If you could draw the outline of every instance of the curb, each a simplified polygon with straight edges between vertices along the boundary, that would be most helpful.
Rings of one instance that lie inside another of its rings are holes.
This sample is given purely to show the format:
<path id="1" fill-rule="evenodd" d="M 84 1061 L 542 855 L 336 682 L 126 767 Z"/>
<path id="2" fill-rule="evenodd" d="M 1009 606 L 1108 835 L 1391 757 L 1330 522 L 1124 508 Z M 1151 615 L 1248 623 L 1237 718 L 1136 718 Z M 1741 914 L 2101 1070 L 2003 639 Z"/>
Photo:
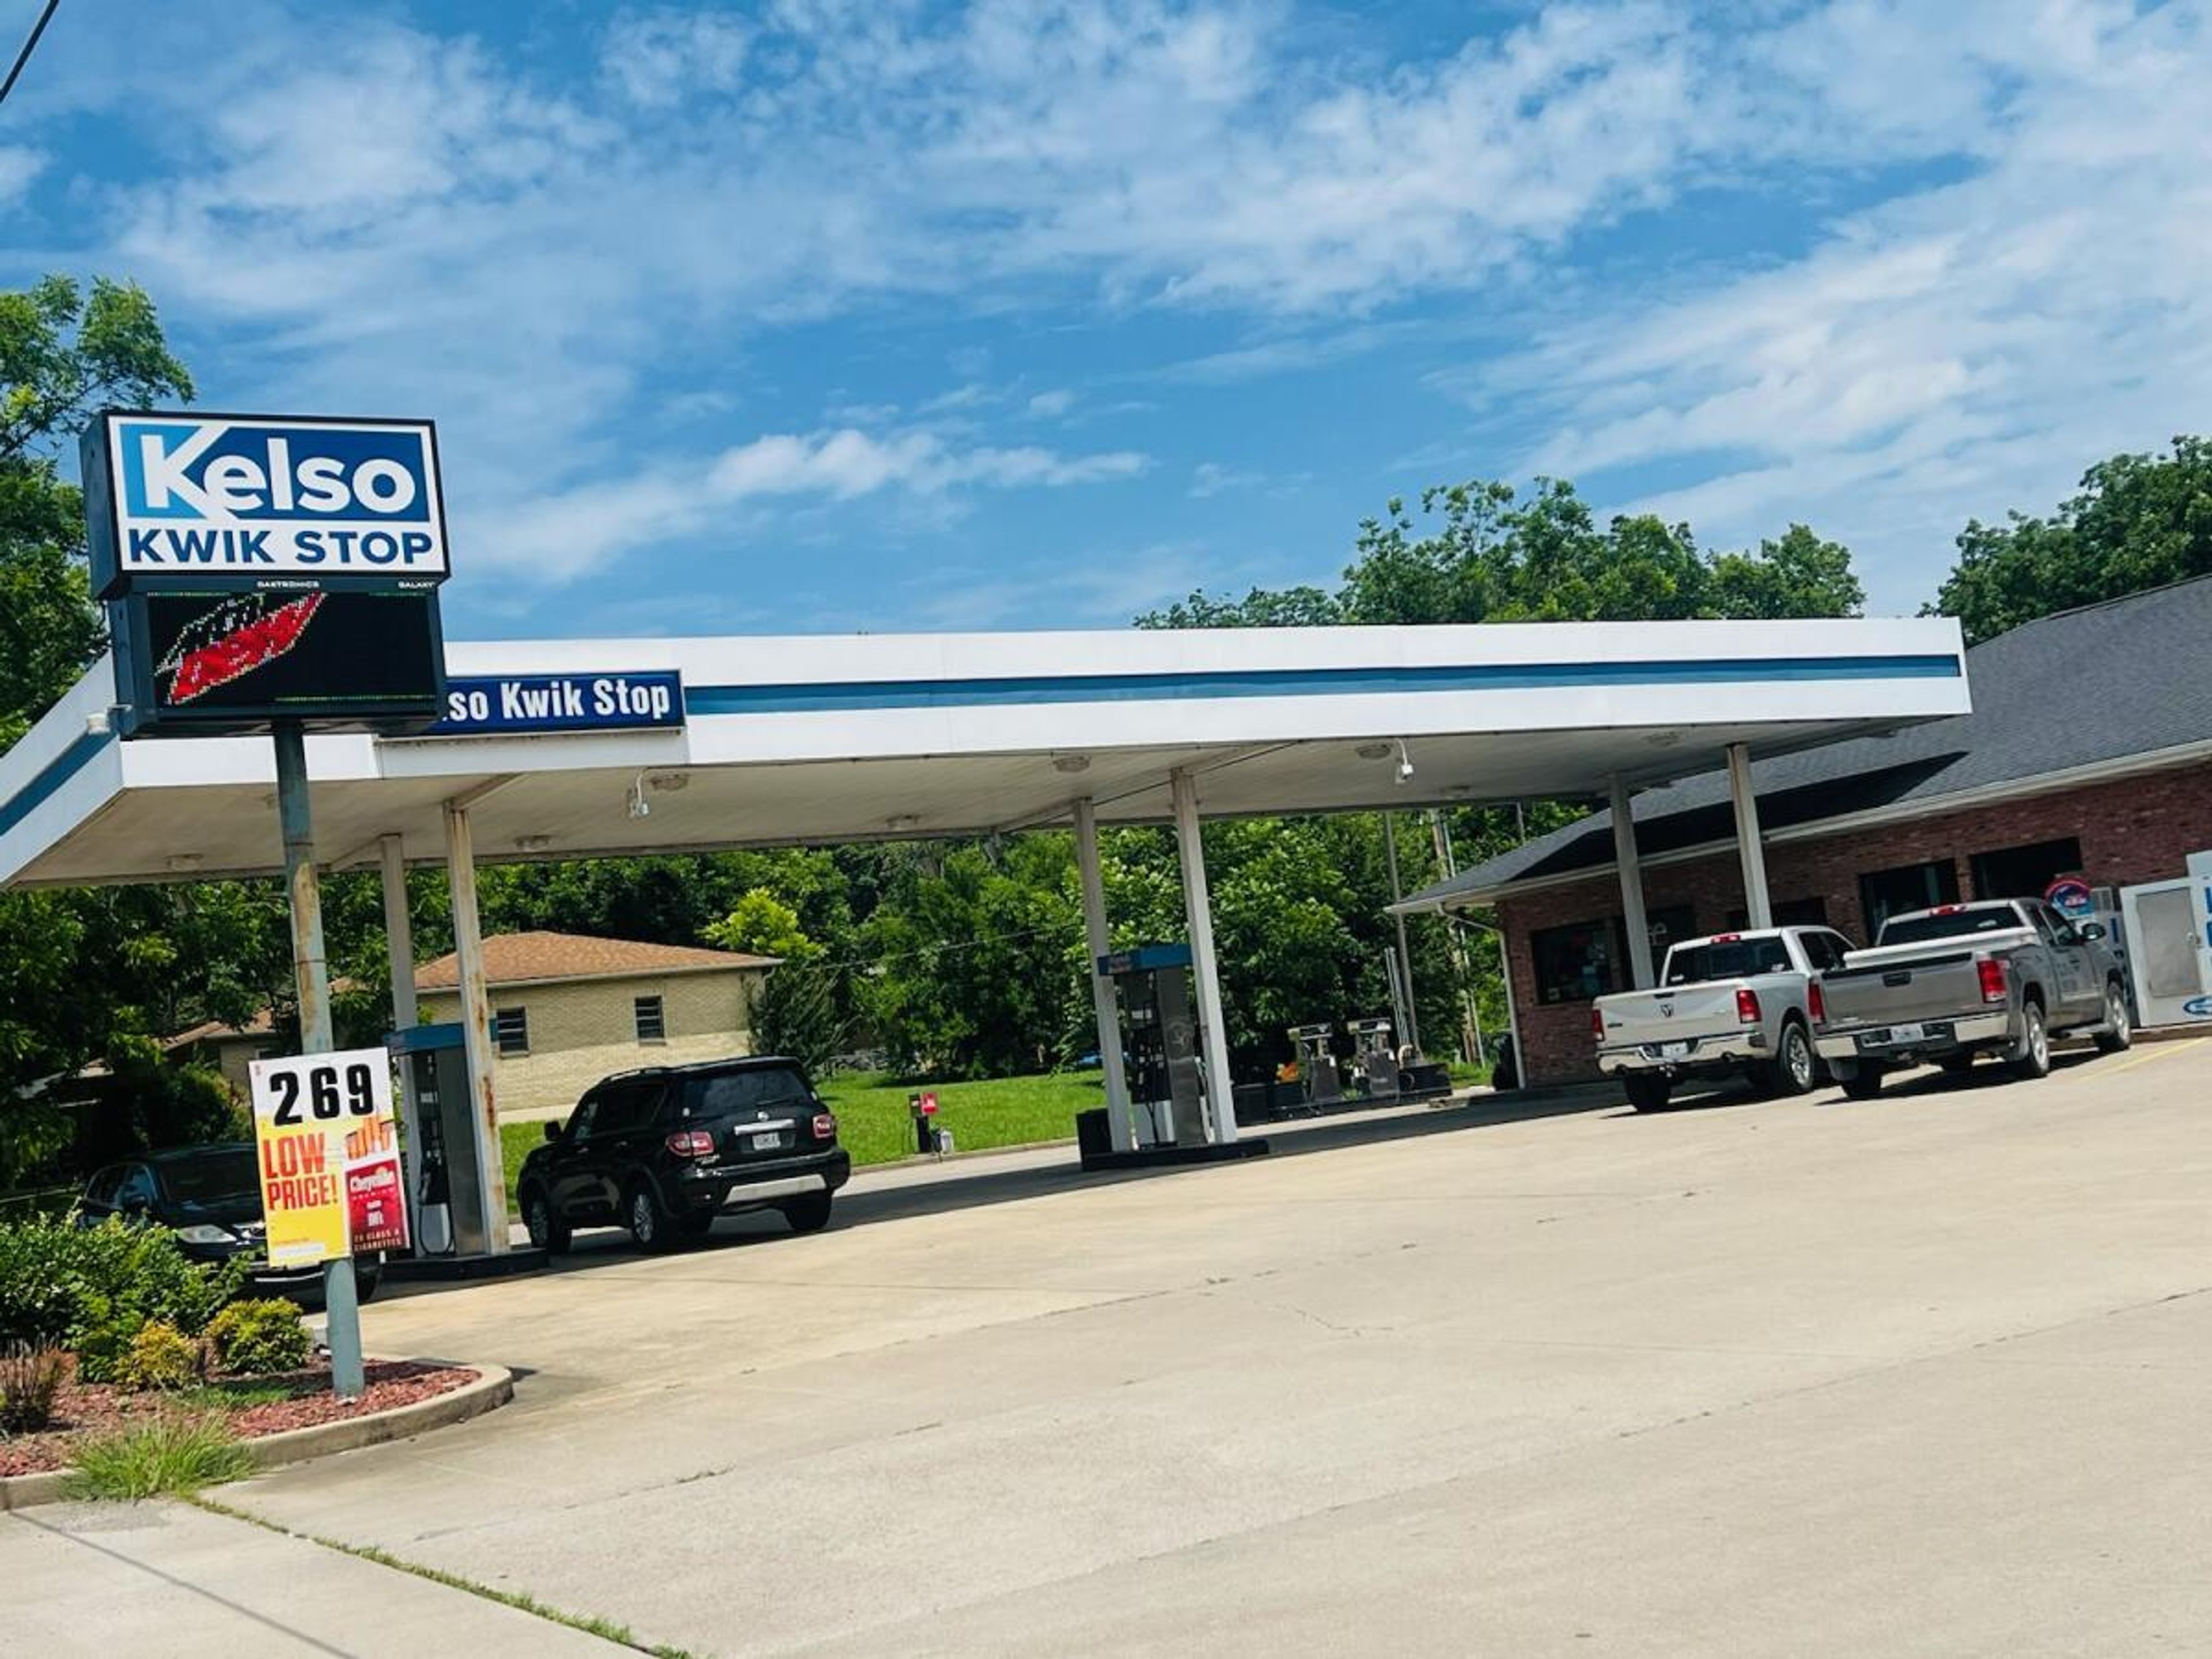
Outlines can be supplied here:
<path id="1" fill-rule="evenodd" d="M 468 1420 L 511 1401 L 514 1391 L 512 1371 L 495 1365 L 477 1365 L 477 1379 L 447 1393 L 362 1417 L 316 1425 L 240 1442 L 260 1471 L 392 1441 Z M 0 1513 L 60 1500 L 71 1471 L 66 1468 L 0 1478 Z"/>

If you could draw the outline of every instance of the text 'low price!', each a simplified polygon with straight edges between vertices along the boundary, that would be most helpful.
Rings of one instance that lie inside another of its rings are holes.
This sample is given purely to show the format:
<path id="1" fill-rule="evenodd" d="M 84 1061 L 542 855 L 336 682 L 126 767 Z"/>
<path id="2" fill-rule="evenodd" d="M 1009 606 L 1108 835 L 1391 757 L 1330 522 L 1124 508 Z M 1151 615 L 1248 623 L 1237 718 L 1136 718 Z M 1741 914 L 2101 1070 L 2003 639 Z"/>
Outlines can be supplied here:
<path id="1" fill-rule="evenodd" d="M 254 1061 L 250 1074 L 258 1170 L 270 1265 L 278 1267 L 307 1266 L 354 1254 L 404 1249 L 409 1243 L 403 1180 L 394 1119 L 390 1060 L 385 1050 L 375 1048 Z"/>

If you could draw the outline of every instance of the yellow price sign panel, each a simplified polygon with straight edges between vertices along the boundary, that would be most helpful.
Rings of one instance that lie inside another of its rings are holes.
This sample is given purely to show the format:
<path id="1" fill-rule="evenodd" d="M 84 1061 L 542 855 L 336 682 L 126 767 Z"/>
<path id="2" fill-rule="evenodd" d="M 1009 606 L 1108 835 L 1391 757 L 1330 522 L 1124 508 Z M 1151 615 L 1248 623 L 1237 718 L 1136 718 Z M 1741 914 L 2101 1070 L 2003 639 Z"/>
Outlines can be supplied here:
<path id="1" fill-rule="evenodd" d="M 393 1110 L 390 1059 L 381 1048 L 257 1060 L 250 1067 L 252 1103 L 269 1263 L 277 1267 L 312 1265 L 364 1250 L 404 1249 L 407 1232 Z"/>

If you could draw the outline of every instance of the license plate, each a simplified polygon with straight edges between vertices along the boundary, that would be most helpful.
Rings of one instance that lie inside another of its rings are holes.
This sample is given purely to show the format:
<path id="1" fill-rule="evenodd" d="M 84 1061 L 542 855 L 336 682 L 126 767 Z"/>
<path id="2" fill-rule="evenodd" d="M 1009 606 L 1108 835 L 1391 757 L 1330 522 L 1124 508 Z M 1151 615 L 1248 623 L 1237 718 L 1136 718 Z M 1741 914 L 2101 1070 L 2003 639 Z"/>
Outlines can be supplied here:
<path id="1" fill-rule="evenodd" d="M 775 1129 L 750 1132 L 749 1138 L 750 1146 L 756 1150 L 775 1147 L 783 1144 L 783 1132 Z"/>
<path id="2" fill-rule="evenodd" d="M 1660 1052 L 1662 1058 L 1677 1059 L 1686 1056 L 1691 1051 L 1692 1044 L 1687 1042 L 1674 1042 L 1660 1044 Z"/>
<path id="3" fill-rule="evenodd" d="M 1915 1042 L 1923 1040 L 1926 1034 L 1924 1027 L 1919 1024 L 1911 1024 L 1892 1027 L 1887 1038 L 1892 1043 L 1899 1044 Z"/>

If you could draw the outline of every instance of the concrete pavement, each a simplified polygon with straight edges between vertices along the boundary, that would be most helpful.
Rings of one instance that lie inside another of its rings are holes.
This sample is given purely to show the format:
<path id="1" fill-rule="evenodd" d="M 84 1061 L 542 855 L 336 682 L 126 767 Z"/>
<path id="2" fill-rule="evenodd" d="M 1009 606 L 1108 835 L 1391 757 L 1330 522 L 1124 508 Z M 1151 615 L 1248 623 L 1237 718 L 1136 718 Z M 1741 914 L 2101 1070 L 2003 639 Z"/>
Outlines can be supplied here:
<path id="1" fill-rule="evenodd" d="M 514 1589 L 700 1653 L 1280 1653 L 1368 1649 L 1419 1654 L 2111 1654 L 2212 1650 L 2212 1456 L 2200 1425 L 2212 1382 L 2212 1042 L 2068 1064 L 2042 1084 L 1909 1078 L 1872 1103 L 1729 1101 L 1648 1118 L 1610 1106 L 1518 1121 L 1443 1112 L 1298 1137 L 1318 1154 L 1101 1183 L 1015 1164 L 937 1193 L 921 1180 L 854 1191 L 841 1226 L 809 1239 L 733 1221 L 713 1248 L 653 1261 L 605 1248 L 546 1278 L 380 1301 L 364 1314 L 374 1349 L 489 1358 L 524 1370 L 514 1405 L 471 1425 L 261 1478 L 223 1495 L 265 1517 Z M 238 1528 L 241 1559 L 285 1541 Z"/>

